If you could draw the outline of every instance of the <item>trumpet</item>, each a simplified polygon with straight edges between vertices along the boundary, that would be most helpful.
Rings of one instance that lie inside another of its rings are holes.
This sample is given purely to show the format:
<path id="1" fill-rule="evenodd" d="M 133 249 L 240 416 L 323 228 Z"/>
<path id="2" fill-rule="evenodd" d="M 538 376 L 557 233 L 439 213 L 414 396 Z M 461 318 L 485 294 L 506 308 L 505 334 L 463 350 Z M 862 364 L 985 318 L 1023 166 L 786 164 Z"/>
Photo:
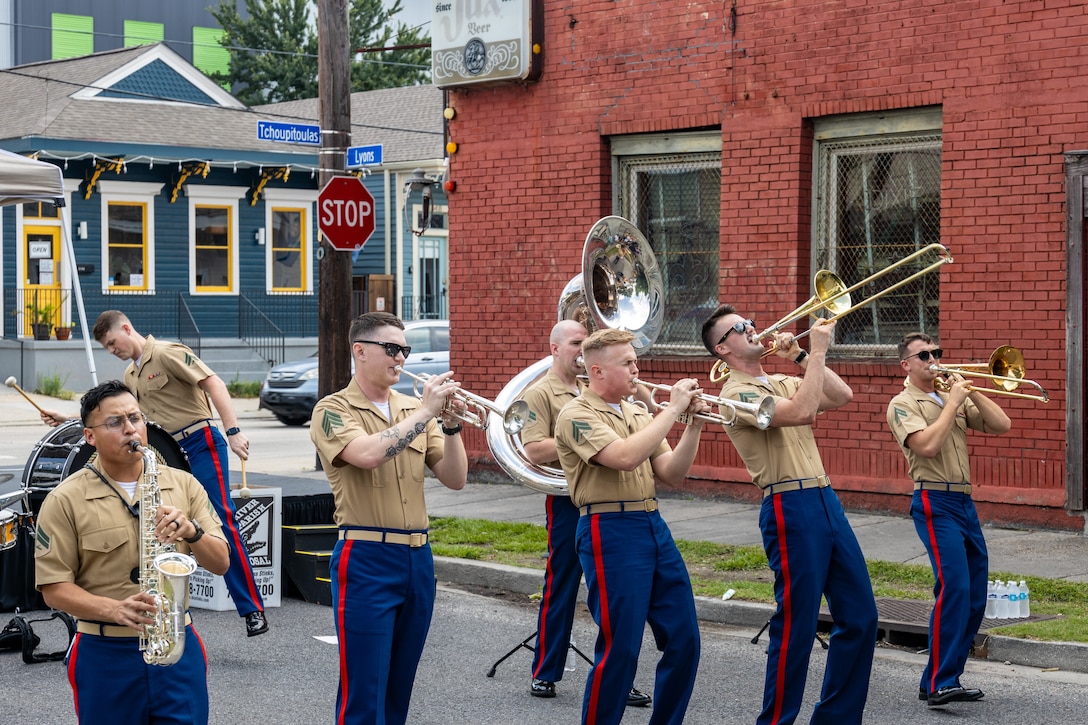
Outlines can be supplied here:
<path id="1" fill-rule="evenodd" d="M 1018 348 L 1010 346 L 1000 346 L 991 355 L 988 362 L 947 366 L 931 365 L 930 371 L 941 374 L 957 374 L 967 377 L 977 377 L 992 380 L 994 389 L 982 389 L 969 385 L 969 391 L 977 391 L 1017 398 L 1035 400 L 1045 403 L 1049 402 L 1048 392 L 1038 383 L 1026 378 L 1025 358 Z M 946 393 L 951 387 L 951 383 L 940 378 L 934 382 L 934 387 Z M 1039 391 L 1035 394 L 1015 392 L 1020 385 L 1029 385 Z"/>
<path id="2" fill-rule="evenodd" d="M 716 406 L 729 410 L 729 415 L 719 412 L 705 412 L 692 415 L 694 419 L 730 427 L 735 426 L 739 410 L 756 415 L 758 429 L 767 429 L 770 425 L 773 418 L 775 406 L 774 397 L 766 396 L 758 403 L 746 403 L 703 393 L 694 397 L 712 406 Z M 657 402 L 655 391 L 670 392 L 674 386 L 650 383 L 640 379 L 635 379 L 637 384 L 645 386 L 651 390 L 650 399 L 657 411 L 667 406 Z"/>
<path id="3" fill-rule="evenodd" d="M 813 281 L 816 294 L 805 303 L 757 335 L 754 339 L 760 341 L 774 335 L 796 321 L 825 310 L 831 313 L 828 321 L 834 321 L 877 300 L 895 290 L 953 261 L 950 251 L 938 242 L 922 248 L 849 287 L 835 274 L 827 270 L 818 270 Z M 934 252 L 938 255 L 938 259 L 920 270 L 894 283 L 856 304 L 851 305 L 850 294 L 870 284 L 896 270 Z M 712 366 L 709 377 L 711 382 L 719 383 L 728 378 L 729 367 L 719 360 Z M 796 335 L 794 339 L 803 338 L 811 332 L 811 328 Z M 773 345 L 762 354 L 766 356 L 777 350 Z"/>
<path id="4" fill-rule="evenodd" d="M 516 400 L 505 411 L 489 400 L 461 389 L 457 389 L 447 398 L 442 411 L 474 427 L 484 430 L 488 428 L 488 413 L 493 412 L 502 417 L 504 430 L 511 436 L 521 431 L 529 417 L 529 405 L 523 400 Z M 399 366 L 395 369 L 400 373 L 406 375 L 414 381 L 413 392 L 417 398 L 422 398 L 421 386 L 435 376 L 427 374 L 413 374 Z M 456 399 L 462 403 L 463 409 L 456 408 L 451 402 Z"/>

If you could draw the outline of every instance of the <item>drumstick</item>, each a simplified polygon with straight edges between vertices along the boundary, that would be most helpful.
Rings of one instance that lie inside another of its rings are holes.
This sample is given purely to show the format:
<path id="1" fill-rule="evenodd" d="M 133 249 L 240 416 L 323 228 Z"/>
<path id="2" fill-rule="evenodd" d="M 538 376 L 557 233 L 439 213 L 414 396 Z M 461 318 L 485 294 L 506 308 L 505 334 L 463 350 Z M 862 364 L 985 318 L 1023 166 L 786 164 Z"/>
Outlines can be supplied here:
<path id="1" fill-rule="evenodd" d="M 14 389 L 17 391 L 41 413 L 45 415 L 45 411 L 17 384 L 17 379 L 13 376 L 9 376 L 5 381 L 5 385 Z"/>
<path id="2" fill-rule="evenodd" d="M 242 482 L 239 494 L 241 498 L 246 499 L 250 498 L 251 492 L 247 485 L 246 478 L 246 459 L 241 459 L 241 470 Z"/>

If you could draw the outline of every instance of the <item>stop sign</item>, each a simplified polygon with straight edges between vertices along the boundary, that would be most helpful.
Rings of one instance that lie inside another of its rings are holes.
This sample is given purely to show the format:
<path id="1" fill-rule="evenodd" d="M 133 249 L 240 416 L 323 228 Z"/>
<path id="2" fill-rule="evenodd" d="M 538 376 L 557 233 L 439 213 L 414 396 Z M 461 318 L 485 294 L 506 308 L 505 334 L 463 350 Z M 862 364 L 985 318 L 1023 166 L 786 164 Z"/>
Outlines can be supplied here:
<path id="1" fill-rule="evenodd" d="M 319 193 L 318 205 L 319 229 L 334 249 L 345 251 L 353 251 L 361 248 L 375 231 L 374 198 L 358 177 L 333 177 Z"/>

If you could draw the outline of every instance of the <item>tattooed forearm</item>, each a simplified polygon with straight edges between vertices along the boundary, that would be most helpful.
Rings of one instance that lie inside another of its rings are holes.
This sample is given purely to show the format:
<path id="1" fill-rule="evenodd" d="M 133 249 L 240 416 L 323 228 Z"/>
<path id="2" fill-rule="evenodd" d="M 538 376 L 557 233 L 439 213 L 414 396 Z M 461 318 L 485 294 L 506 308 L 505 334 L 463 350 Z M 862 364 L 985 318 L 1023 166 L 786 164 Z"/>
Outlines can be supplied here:
<path id="1" fill-rule="evenodd" d="M 407 432 L 402 438 L 397 425 L 383 431 L 380 435 L 382 439 L 392 439 L 395 441 L 386 450 L 384 455 L 388 458 L 392 458 L 407 447 L 419 434 L 423 433 L 426 428 L 426 424 L 422 422 L 416 424 L 412 430 Z"/>

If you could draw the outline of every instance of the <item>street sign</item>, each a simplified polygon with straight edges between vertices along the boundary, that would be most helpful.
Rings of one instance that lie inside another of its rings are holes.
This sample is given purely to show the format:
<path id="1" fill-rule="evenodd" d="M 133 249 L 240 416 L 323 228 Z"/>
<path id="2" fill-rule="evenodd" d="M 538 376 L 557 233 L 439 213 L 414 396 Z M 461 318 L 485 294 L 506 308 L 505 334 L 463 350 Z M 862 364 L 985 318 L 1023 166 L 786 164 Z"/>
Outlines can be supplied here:
<path id="1" fill-rule="evenodd" d="M 257 136 L 258 140 L 295 144 L 320 145 L 321 141 L 320 132 L 320 126 L 290 123 L 281 123 L 265 121 L 258 121 L 257 128 Z"/>
<path id="2" fill-rule="evenodd" d="M 347 148 L 346 165 L 348 168 L 364 166 L 381 165 L 383 160 L 383 147 L 380 143 L 376 145 L 352 147 Z"/>
<path id="3" fill-rule="evenodd" d="M 354 251 L 361 248 L 375 231 L 374 199 L 370 192 L 359 179 L 353 176 L 332 178 L 319 193 L 318 202 L 319 229 L 334 249 L 345 251 Z"/>

